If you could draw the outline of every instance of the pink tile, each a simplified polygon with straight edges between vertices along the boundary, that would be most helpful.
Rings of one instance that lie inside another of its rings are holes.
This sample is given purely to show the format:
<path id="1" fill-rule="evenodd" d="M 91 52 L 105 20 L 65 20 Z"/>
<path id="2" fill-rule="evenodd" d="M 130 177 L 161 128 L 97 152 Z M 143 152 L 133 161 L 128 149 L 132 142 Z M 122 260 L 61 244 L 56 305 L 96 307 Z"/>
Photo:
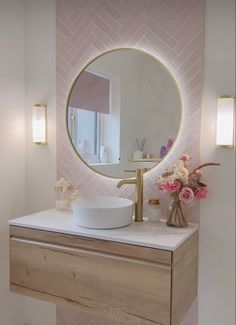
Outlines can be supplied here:
<path id="1" fill-rule="evenodd" d="M 103 51 L 121 46 L 138 48 L 148 50 L 152 55 L 160 56 L 172 72 L 179 84 L 183 99 L 183 107 L 185 114 L 181 136 L 176 142 L 178 146 L 174 148 L 166 161 L 158 168 L 151 171 L 145 178 L 145 199 L 157 194 L 154 184 L 156 177 L 182 153 L 186 151 L 192 156 L 194 165 L 199 162 L 200 114 L 202 79 L 203 53 L 203 0 L 77 0 L 57 0 L 57 25 L 56 29 L 57 43 L 57 126 L 58 131 L 57 140 L 57 174 L 64 177 L 85 194 L 94 193 L 101 193 L 109 195 L 121 195 L 125 197 L 133 197 L 133 188 L 128 186 L 118 190 L 114 187 L 117 181 L 95 174 L 81 162 L 73 151 L 68 140 L 64 116 L 68 91 L 77 73 L 90 59 Z M 63 307 L 57 307 L 57 325 L 118 325 L 117 322 L 93 316 Z M 195 303 L 190 309 L 181 325 L 197 325 L 197 308 Z M 199 221 L 199 205 L 189 210 L 190 221 Z M 194 138 L 189 130 L 189 122 L 194 130 Z M 162 201 L 167 206 L 168 198 L 163 196 Z"/>

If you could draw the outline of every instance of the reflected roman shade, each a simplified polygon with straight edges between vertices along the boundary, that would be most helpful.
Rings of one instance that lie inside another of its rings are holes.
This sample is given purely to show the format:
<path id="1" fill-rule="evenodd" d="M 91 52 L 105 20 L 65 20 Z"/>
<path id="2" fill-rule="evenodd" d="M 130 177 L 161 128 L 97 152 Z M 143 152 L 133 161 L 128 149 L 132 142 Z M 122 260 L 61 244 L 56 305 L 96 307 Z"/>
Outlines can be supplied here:
<path id="1" fill-rule="evenodd" d="M 74 86 L 70 97 L 69 106 L 71 107 L 83 109 L 102 113 L 109 114 L 110 109 L 109 108 L 109 94 L 110 82 L 109 80 L 99 76 L 86 71 L 84 71 L 76 82 Z"/>

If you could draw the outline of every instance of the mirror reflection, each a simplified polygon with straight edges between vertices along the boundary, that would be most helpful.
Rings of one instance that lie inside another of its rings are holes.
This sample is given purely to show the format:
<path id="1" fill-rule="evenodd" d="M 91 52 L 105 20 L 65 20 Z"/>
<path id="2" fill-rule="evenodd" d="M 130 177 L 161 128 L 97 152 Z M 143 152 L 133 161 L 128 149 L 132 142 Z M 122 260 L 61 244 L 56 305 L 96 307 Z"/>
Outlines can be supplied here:
<path id="1" fill-rule="evenodd" d="M 181 101 L 177 85 L 173 78 L 163 64 L 147 53 L 132 49 L 119 49 L 102 55 L 89 64 L 78 76 L 72 88 L 68 99 L 67 116 L 67 126 L 72 145 L 77 153 L 84 162 L 94 170 L 107 176 L 120 178 L 131 177 L 134 175 L 125 171 L 140 168 L 152 168 L 158 164 L 171 149 L 179 130 L 181 117 Z"/>

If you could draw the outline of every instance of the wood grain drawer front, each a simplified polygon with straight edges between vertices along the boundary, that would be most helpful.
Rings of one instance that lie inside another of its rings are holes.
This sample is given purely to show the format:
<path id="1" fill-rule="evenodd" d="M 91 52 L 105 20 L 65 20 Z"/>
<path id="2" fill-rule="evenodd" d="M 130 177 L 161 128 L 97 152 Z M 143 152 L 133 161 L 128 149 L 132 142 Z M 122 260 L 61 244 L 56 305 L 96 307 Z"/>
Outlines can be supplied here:
<path id="1" fill-rule="evenodd" d="M 171 252 L 164 250 L 147 247 L 133 245 L 111 241 L 92 238 L 60 233 L 34 229 L 12 226 L 10 228 L 10 235 L 14 237 L 18 237 L 24 239 L 29 239 L 37 241 L 73 247 L 78 248 L 82 248 L 91 250 L 99 252 L 109 253 L 113 255 L 117 255 L 127 257 L 135 258 L 139 257 L 144 260 L 164 264 L 171 265 L 172 261 Z"/>
<path id="2" fill-rule="evenodd" d="M 31 290 L 40 293 L 64 299 L 72 303 L 77 303 L 83 310 L 115 319 L 128 324 L 136 325 L 141 324 L 146 325 L 157 324 L 170 325 L 171 277 L 171 267 L 167 265 L 129 258 L 82 249 L 12 237 L 11 242 L 11 283 L 12 289 L 19 287 Z"/>

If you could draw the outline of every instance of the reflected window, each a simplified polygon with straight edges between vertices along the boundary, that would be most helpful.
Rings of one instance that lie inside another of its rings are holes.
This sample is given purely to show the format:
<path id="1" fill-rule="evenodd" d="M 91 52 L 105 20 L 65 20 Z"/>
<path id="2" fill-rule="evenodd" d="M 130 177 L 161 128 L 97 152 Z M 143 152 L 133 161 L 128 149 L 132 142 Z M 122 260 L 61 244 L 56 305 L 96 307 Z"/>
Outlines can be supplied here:
<path id="1" fill-rule="evenodd" d="M 79 153 L 83 158 L 85 160 L 92 163 L 95 162 L 95 163 L 100 161 L 100 148 L 102 139 L 101 128 L 101 116 L 105 114 L 97 112 L 74 108 L 70 108 L 69 121 L 69 126 L 70 132 L 72 136 L 72 140 L 75 147 Z"/>
<path id="2" fill-rule="evenodd" d="M 119 163 L 120 137 L 120 110 L 119 103 L 110 110 L 110 103 L 113 102 L 119 98 L 119 94 L 117 94 L 117 86 L 112 77 L 111 80 L 100 76 L 90 72 L 84 71 L 80 77 L 80 86 L 76 82 L 70 97 L 68 112 L 68 127 L 74 147 L 79 154 L 87 163 L 95 165 L 98 164 L 106 164 Z"/>

